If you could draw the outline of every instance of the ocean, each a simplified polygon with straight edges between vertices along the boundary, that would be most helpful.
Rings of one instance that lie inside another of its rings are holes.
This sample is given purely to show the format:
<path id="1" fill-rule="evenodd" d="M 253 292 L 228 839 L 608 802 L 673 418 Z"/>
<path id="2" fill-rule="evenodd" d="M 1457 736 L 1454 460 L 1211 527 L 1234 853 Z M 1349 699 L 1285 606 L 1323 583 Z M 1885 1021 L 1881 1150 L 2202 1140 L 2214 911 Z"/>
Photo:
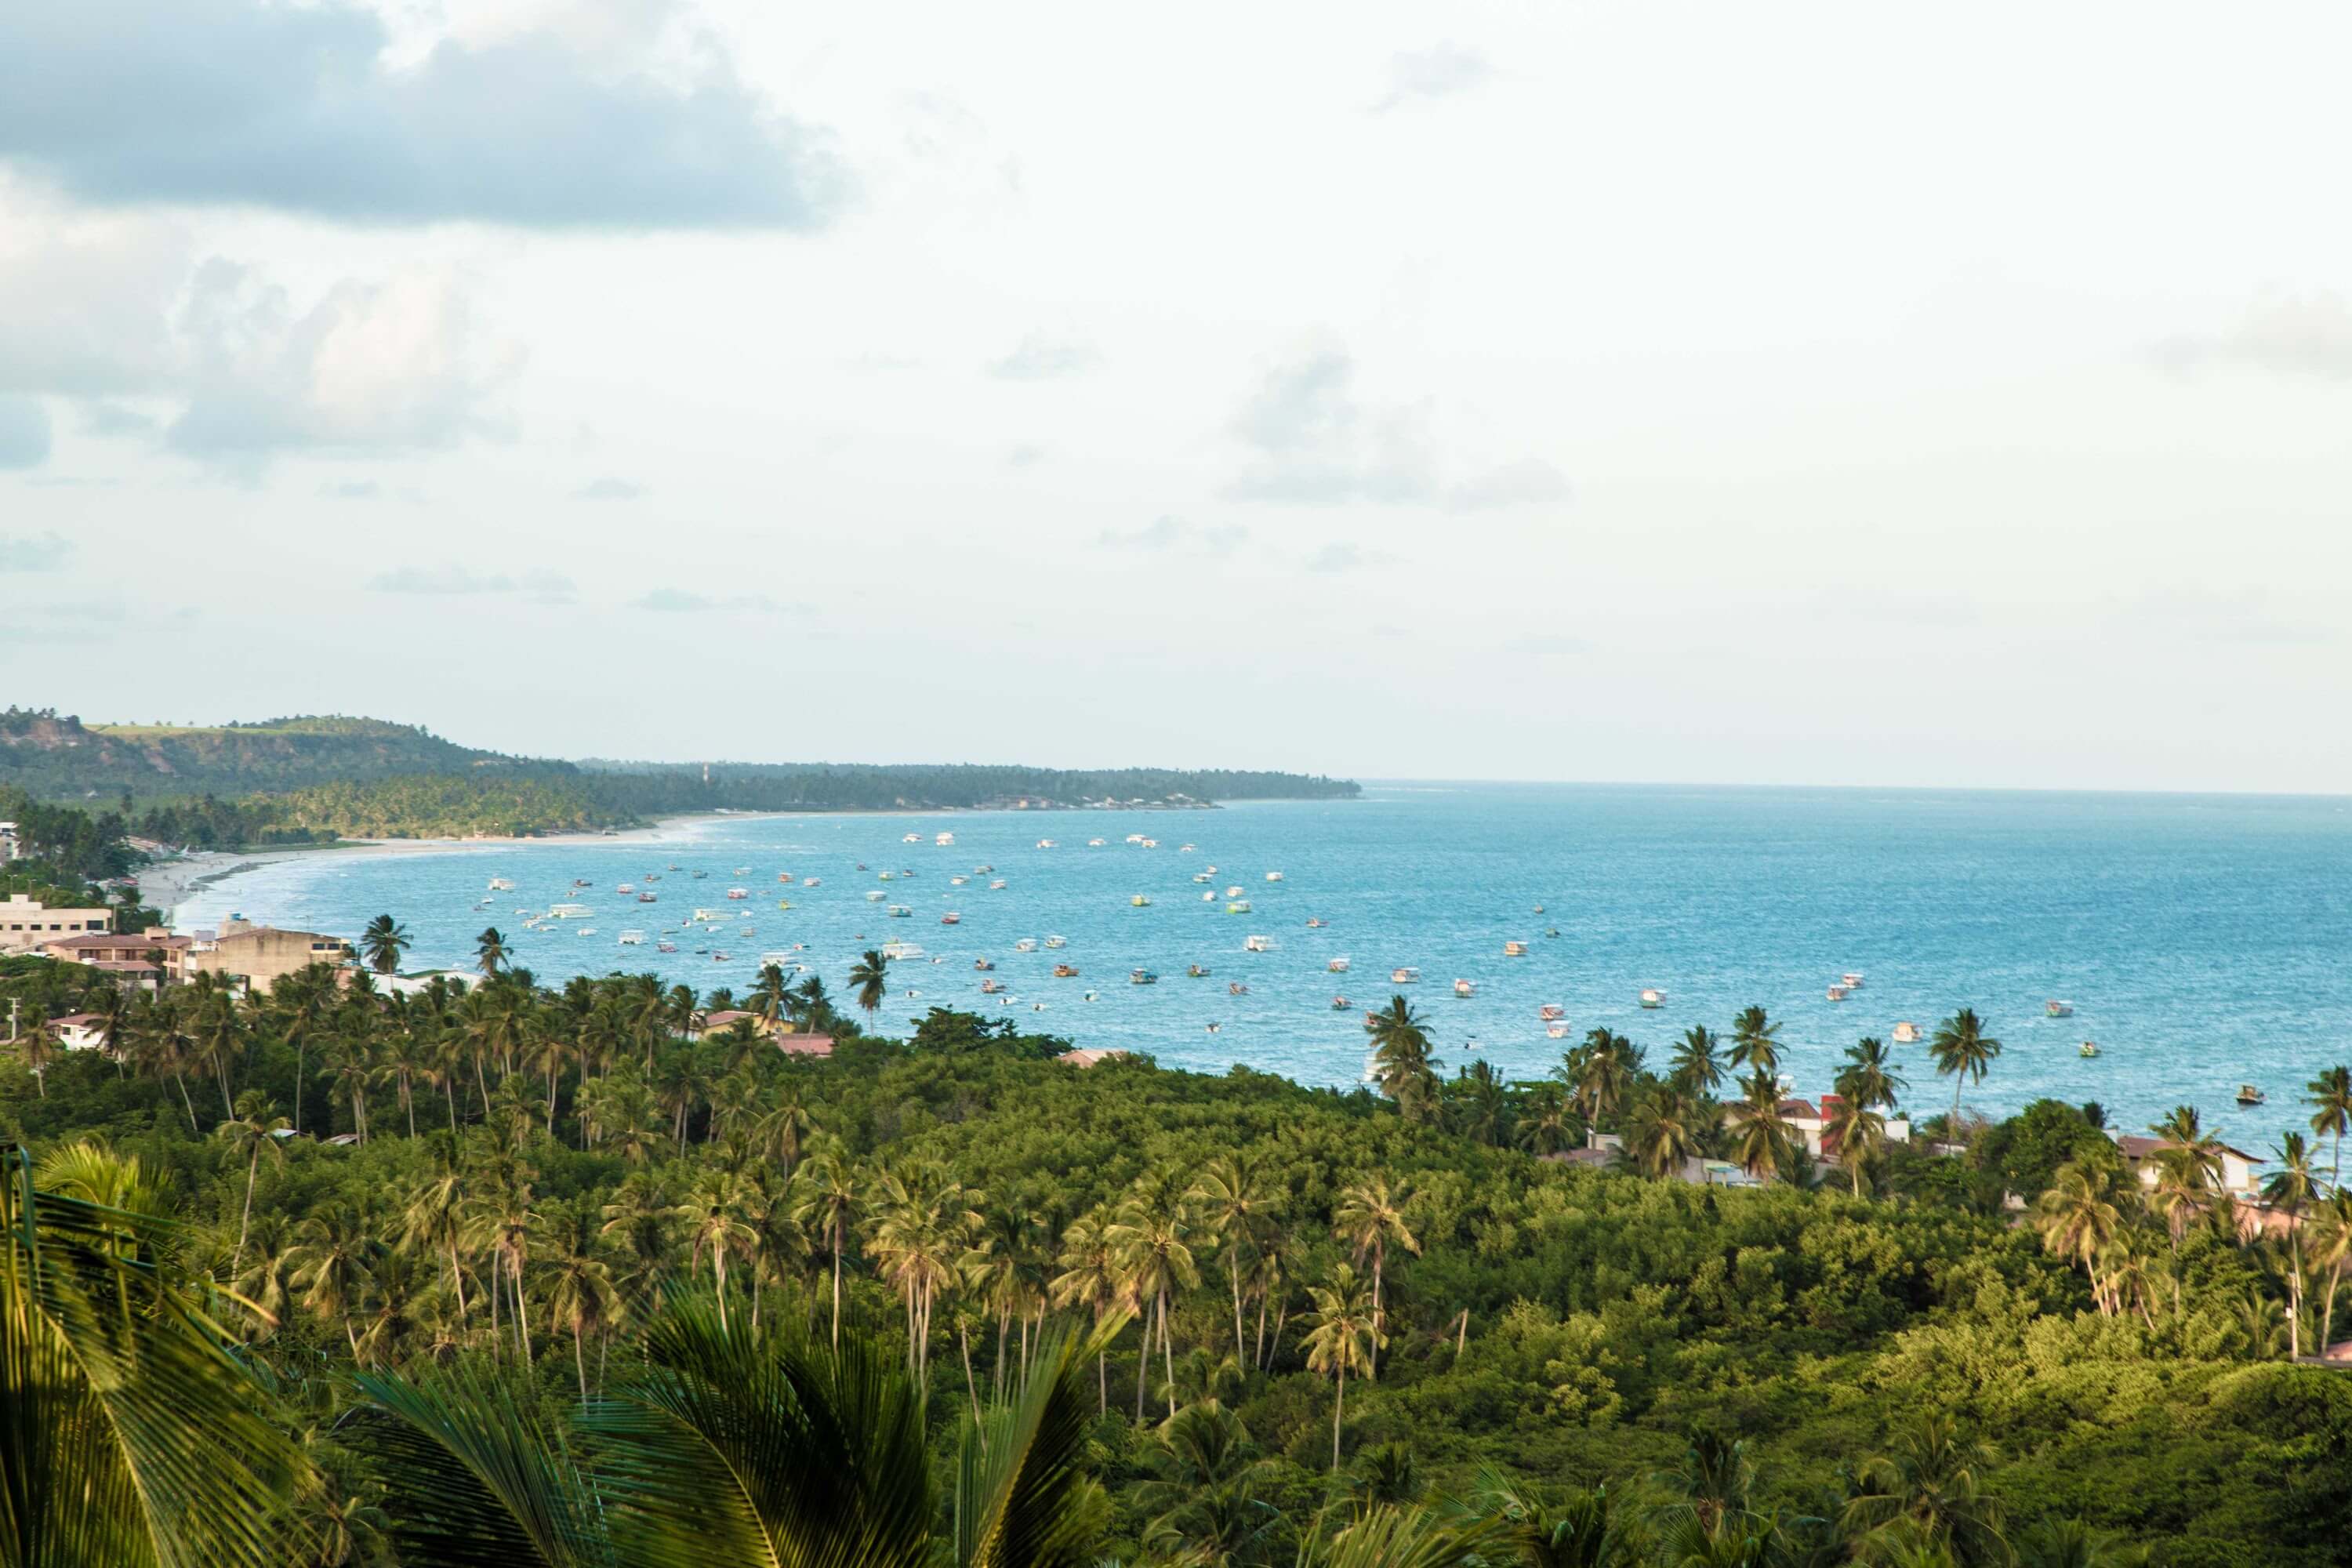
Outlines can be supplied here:
<path id="1" fill-rule="evenodd" d="M 2043 1096 L 2103 1104 L 2112 1125 L 2136 1130 L 2185 1101 L 2257 1154 L 2305 1118 L 2301 1088 L 2323 1066 L 2352 1057 L 2352 800 L 2336 798 L 1662 786 L 1381 784 L 1353 802 L 1246 803 L 1203 812 L 930 813 L 699 818 L 636 842 L 588 838 L 397 854 L 345 851 L 268 865 L 205 888 L 179 911 L 183 927 L 212 926 L 226 914 L 356 937 L 368 918 L 392 912 L 416 938 L 404 967 L 470 966 L 477 932 L 495 923 L 541 983 L 625 969 L 697 987 L 749 990 L 762 952 L 783 950 L 822 973 L 839 1003 L 856 953 L 893 939 L 920 944 L 924 956 L 897 963 L 879 1027 L 898 1034 L 934 1005 L 996 1013 L 1087 1046 L 1148 1052 L 1167 1065 L 1217 1071 L 1235 1062 L 1314 1084 L 1353 1085 L 1366 1067 L 1361 1013 L 1402 992 L 1427 1019 L 1444 1072 L 1483 1057 L 1507 1079 L 1541 1077 L 1591 1027 L 1625 1032 L 1662 1064 L 1679 1033 L 1759 1003 L 1782 1022 L 1783 1068 L 1804 1095 L 1826 1089 L 1845 1047 L 1973 1005 L 2006 1048 L 1967 1105 L 1998 1114 Z M 1895 1047 L 1915 1112 L 1948 1108 L 1951 1093 L 1921 1045 Z M 591 917 L 526 931 L 522 916 L 572 899 Z M 726 911 L 717 932 L 679 929 L 697 906 Z M 1569 1037 L 1550 1038 L 1538 1007 L 1564 1008 Z M 1850 970 L 1866 978 L 1846 1001 L 1826 994 Z M 2242 1081 L 2268 1091 L 2263 1108 L 2234 1103 Z M 614 891 L 625 880 L 658 895 L 649 906 Z M 1418 968 L 1418 984 L 1391 985 L 1397 966 Z M 1235 886 L 1251 911 L 1226 912 Z"/>

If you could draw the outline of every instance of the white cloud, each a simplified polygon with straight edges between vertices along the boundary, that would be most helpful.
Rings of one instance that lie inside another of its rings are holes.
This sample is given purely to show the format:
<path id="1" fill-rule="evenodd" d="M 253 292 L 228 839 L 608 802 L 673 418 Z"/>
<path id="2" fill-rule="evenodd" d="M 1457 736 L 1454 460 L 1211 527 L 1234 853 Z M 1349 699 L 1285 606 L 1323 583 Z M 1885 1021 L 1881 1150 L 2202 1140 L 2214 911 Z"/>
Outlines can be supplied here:
<path id="1" fill-rule="evenodd" d="M 1012 353 L 987 364 L 988 373 L 1001 379 L 1030 381 L 1054 379 L 1082 374 L 1099 363 L 1101 355 L 1092 343 L 1083 338 L 1032 331 Z"/>
<path id="2" fill-rule="evenodd" d="M 28 396 L 0 394 L 0 469 L 32 468 L 46 460 L 51 450 L 51 425 L 47 408 L 40 400 Z"/>
<path id="3" fill-rule="evenodd" d="M 1444 42 L 1427 49 L 1398 53 L 1391 57 L 1385 95 L 1373 105 L 1372 112 L 1383 113 L 1416 101 L 1455 96 L 1476 89 L 1491 78 L 1494 69 L 1483 55 Z"/>
<path id="4" fill-rule="evenodd" d="M 1305 570 L 1315 574 L 1345 574 L 1388 563 L 1392 558 L 1382 552 L 1369 551 L 1352 542 L 1335 542 L 1327 543 L 1309 554 L 1303 563 Z"/>
<path id="5" fill-rule="evenodd" d="M 375 575 L 367 585 L 375 592 L 431 596 L 467 595 L 520 595 L 542 604 L 567 604 L 576 599 L 576 588 L 569 577 L 547 570 L 531 570 L 518 574 L 478 574 L 464 566 L 454 563 L 438 566 L 406 565 Z"/>
<path id="6" fill-rule="evenodd" d="M 631 603 L 633 607 L 652 612 L 687 614 L 741 614 L 759 615 L 809 614 L 810 606 L 783 604 L 763 595 L 716 595 L 672 588 L 652 590 Z"/>
<path id="7" fill-rule="evenodd" d="M 629 500 L 642 498 L 646 492 L 643 485 L 612 477 L 602 477 L 593 480 L 572 492 L 572 500 L 595 501 Z"/>
<path id="8" fill-rule="evenodd" d="M 1336 340 L 1318 336 L 1269 364 L 1230 426 L 1248 454 L 1242 471 L 1225 489 L 1235 499 L 1300 504 L 1335 504 L 1352 501 L 1423 502 L 1438 494 L 1437 464 L 1426 411 L 1416 406 L 1368 405 L 1355 392 L 1356 363 Z"/>
<path id="9" fill-rule="evenodd" d="M 2156 346 L 2157 358 L 2168 367 L 2184 374 L 2215 364 L 2237 364 L 2281 374 L 2310 376 L 2335 381 L 2352 380 L 2352 310 L 2337 294 L 2323 291 L 2307 294 L 2272 292 L 2258 298 L 2232 328 L 2216 334 L 2178 337 Z"/>
<path id="10" fill-rule="evenodd" d="M 74 550 L 71 542 L 53 531 L 38 535 L 0 535 L 0 572 L 36 573 L 59 570 Z"/>
<path id="11" fill-rule="evenodd" d="M 1199 526 L 1171 515 L 1162 515 L 1149 524 L 1131 531 L 1105 530 L 1097 542 L 1106 549 L 1155 552 L 1182 550 L 1218 556 L 1230 554 L 1248 540 L 1249 530 L 1238 525 Z"/>
<path id="12" fill-rule="evenodd" d="M 1568 479 L 1556 467 L 1542 459 L 1530 458 L 1500 466 L 1450 487 L 1445 500 L 1453 510 L 1479 510 L 1528 504 L 1565 501 L 1571 492 Z"/>
<path id="13" fill-rule="evenodd" d="M 24 195 L 0 193 L 0 234 L 16 241 L 0 256 L 0 390 L 88 396 L 142 393 L 170 374 L 177 356 L 167 317 L 170 305 L 187 278 L 191 260 L 187 237 L 173 226 L 142 218 L 100 217 L 63 211 Z"/>

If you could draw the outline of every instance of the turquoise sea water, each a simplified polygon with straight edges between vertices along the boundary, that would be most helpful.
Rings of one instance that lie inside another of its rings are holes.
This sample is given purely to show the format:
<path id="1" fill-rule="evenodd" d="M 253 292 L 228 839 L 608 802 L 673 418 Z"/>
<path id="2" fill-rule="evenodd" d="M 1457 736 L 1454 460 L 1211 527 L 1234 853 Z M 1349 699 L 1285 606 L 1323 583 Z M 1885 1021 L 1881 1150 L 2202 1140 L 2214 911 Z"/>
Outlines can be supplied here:
<path id="1" fill-rule="evenodd" d="M 1623 1030 L 1662 1060 L 1679 1031 L 1759 1002 L 1784 1021 L 1785 1068 L 1807 1094 L 1826 1088 L 1838 1055 L 1857 1037 L 1975 1005 L 2008 1048 L 1969 1104 L 2000 1111 L 2043 1095 L 2098 1102 L 2133 1129 L 2186 1100 L 2258 1152 L 2304 1116 L 2292 1102 L 2318 1067 L 2352 1057 L 2352 801 L 2330 797 L 2220 797 L 1696 787 L 1388 784 L 1352 803 L 1256 803 L 1200 813 L 930 814 L 722 818 L 681 825 L 656 843 L 588 839 L 394 855 L 344 852 L 266 867 L 213 886 L 179 912 L 183 926 L 209 926 L 225 913 L 355 935 L 369 917 L 389 910 L 416 935 L 409 966 L 469 965 L 477 932 L 495 922 L 542 982 L 625 967 L 697 986 L 748 989 L 761 952 L 795 947 L 837 994 L 856 952 L 892 938 L 921 944 L 927 956 L 896 965 L 887 1029 L 937 1004 L 1003 1012 L 1087 1046 L 1147 1050 L 1168 1064 L 1214 1070 L 1235 1061 L 1314 1083 L 1354 1083 L 1364 1068 L 1360 1013 L 1395 994 L 1389 971 L 1408 964 L 1447 1071 L 1483 1054 L 1507 1077 L 1539 1076 L 1589 1027 Z M 1949 1103 L 1922 1047 L 1898 1047 L 1919 1110 Z M 518 915 L 572 897 L 594 916 L 533 933 Z M 677 930 L 697 905 L 730 911 L 718 933 Z M 1864 972 L 1865 986 L 1841 1004 L 1825 994 L 1843 971 Z M 2242 1080 L 2267 1089 L 2270 1105 L 2242 1111 L 2231 1097 Z M 1549 1038 L 1538 1006 L 1564 1005 L 1571 1037 Z M 982 997 L 981 954 L 1016 1000 Z M 613 891 L 623 879 L 651 887 L 660 901 L 643 906 Z M 1065 935 L 1066 950 L 1015 952 L 1017 939 Z M 1645 985 L 1668 993 L 1661 1010 L 1638 1007 Z M 2072 1000 L 2074 1017 L 2045 1018 L 2049 998 Z M 1077 980 L 1049 978 L 1057 958 L 1079 966 Z M 914 912 L 889 919 L 869 889 Z M 1139 965 L 1157 971 L 1157 985 L 1128 984 Z M 1273 938 L 1273 952 L 1244 952 L 1249 934 Z M 486 894 L 490 876 L 512 879 L 513 893 Z M 1254 911 L 1225 912 L 1235 884 Z M 646 945 L 616 945 L 635 926 Z"/>

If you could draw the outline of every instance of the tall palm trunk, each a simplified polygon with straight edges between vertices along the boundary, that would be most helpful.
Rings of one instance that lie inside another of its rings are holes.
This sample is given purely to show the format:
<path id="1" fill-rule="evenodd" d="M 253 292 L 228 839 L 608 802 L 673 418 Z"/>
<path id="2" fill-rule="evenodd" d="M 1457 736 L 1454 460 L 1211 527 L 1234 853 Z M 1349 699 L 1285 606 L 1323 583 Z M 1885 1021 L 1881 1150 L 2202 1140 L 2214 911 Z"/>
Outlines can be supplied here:
<path id="1" fill-rule="evenodd" d="M 1245 1352 L 1244 1338 L 1243 1300 L 1238 1258 L 1238 1246 L 1229 1251 L 1229 1267 L 1236 1337 L 1236 1363 L 1244 1358 Z"/>
<path id="2" fill-rule="evenodd" d="M 986 1453 L 987 1440 L 971 1366 L 968 1327 L 960 1314 L 957 1324 L 963 1368 L 966 1376 L 968 1394 L 982 1455 Z"/>
<path id="3" fill-rule="evenodd" d="M 1176 1413 L 1177 1405 L 1176 1400 L 1177 1393 L 1172 1366 L 1172 1332 L 1167 1291 L 1163 1286 L 1160 1295 L 1160 1320 L 1165 1376 L 1167 1380 L 1167 1395 L 1168 1414 L 1171 1416 Z"/>
<path id="4" fill-rule="evenodd" d="M 1335 1405 L 1331 1469 L 1336 1472 L 1340 1464 L 1340 1438 L 1344 1405 L 1345 1364 L 1340 1364 L 1338 1369 L 1338 1395 Z"/>
<path id="5" fill-rule="evenodd" d="M 837 1352 L 841 1310 L 842 1269 L 842 1255 L 837 1240 L 833 1251 L 833 1300 L 831 1341 L 833 1349 Z"/>
<path id="6" fill-rule="evenodd" d="M 1384 1264 L 1384 1244 L 1376 1244 L 1374 1250 L 1373 1331 L 1368 1348 L 1367 1380 L 1376 1380 L 1379 1346 L 1384 1332 L 1382 1279 Z"/>
<path id="7" fill-rule="evenodd" d="M 588 1397 L 588 1387 L 584 1369 L 584 1355 L 582 1343 L 583 1331 L 579 1321 L 575 1317 L 574 1327 L 575 1354 L 575 1365 L 581 1399 L 584 1403 Z"/>
<path id="8" fill-rule="evenodd" d="M 234 1254 L 230 1279 L 233 1284 L 236 1278 L 243 1248 L 247 1243 L 249 1228 L 250 1213 L 257 1174 L 259 1146 L 257 1142 L 249 1156 L 247 1187 L 244 1201 L 239 1237 Z"/>
<path id="9" fill-rule="evenodd" d="M 193 1110 L 193 1106 L 186 1090 L 184 1077 L 176 1070 L 173 1075 L 175 1082 L 182 1095 L 185 1110 L 191 1124 L 192 1134 L 197 1132 L 197 1122 Z"/>
<path id="10" fill-rule="evenodd" d="M 305 1079 L 305 1066 L 307 1055 L 307 1035 L 298 1036 L 298 1069 L 293 1089 L 293 1108 L 292 1129 L 299 1136 L 300 1128 L 302 1089 Z"/>

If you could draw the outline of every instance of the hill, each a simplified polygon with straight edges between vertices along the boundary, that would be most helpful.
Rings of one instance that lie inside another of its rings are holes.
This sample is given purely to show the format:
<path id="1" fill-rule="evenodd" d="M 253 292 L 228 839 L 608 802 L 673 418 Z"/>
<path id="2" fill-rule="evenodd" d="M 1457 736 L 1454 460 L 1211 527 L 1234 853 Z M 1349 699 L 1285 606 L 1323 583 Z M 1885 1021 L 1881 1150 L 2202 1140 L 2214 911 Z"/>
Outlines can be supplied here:
<path id="1" fill-rule="evenodd" d="M 12 707 L 0 710 L 0 787 L 14 787 L 37 799 L 60 802 L 99 798 L 155 799 L 204 795 L 242 795 L 423 774 L 471 773 L 479 770 L 571 773 L 569 764 L 539 763 L 459 745 L 419 727 L 362 718 L 299 716 L 213 727 L 85 723 L 77 716 Z"/>

